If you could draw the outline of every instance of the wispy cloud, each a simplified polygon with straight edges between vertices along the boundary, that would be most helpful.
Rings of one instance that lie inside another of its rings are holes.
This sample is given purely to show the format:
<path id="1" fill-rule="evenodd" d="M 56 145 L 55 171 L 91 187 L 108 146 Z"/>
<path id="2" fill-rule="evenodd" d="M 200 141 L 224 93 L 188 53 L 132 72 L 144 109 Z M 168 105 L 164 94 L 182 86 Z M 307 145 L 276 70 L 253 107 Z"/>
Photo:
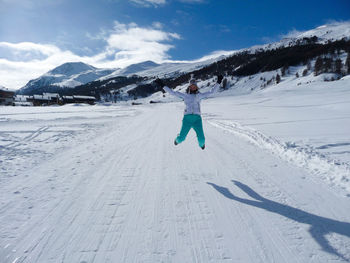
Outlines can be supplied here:
<path id="1" fill-rule="evenodd" d="M 102 51 L 92 56 L 80 56 L 68 50 L 62 50 L 57 45 L 26 42 L 16 43 L 0 42 L 0 50 L 6 52 L 6 56 L 2 56 L 0 60 L 0 84 L 10 88 L 16 89 L 26 84 L 26 82 L 41 75 L 55 67 L 60 65 L 65 62 L 81 61 L 98 67 L 115 68 L 123 67 L 144 61 L 151 60 L 160 63 L 169 59 L 168 51 L 175 46 L 170 44 L 172 40 L 181 39 L 181 36 L 176 33 L 163 31 L 161 23 L 155 22 L 151 27 L 141 27 L 134 23 L 124 24 L 115 21 L 112 29 L 101 31 L 97 38 L 105 43 Z"/>
<path id="2" fill-rule="evenodd" d="M 147 7 L 163 5 L 166 3 L 166 0 L 129 0 L 129 1 L 145 7 Z"/>
<path id="3" fill-rule="evenodd" d="M 279 35 L 279 38 L 292 38 L 296 37 L 305 32 L 307 31 L 301 31 L 294 29 L 292 29 L 292 30 L 287 33 L 288 34 Z"/>
<path id="4" fill-rule="evenodd" d="M 203 3 L 206 1 L 204 0 L 179 0 L 180 2 L 189 3 Z"/>
<path id="5" fill-rule="evenodd" d="M 222 56 L 227 56 L 232 55 L 237 52 L 239 52 L 236 50 L 216 50 L 218 51 L 214 51 L 209 54 L 197 59 L 191 60 L 169 60 L 165 62 L 186 63 L 192 63 L 203 62 L 211 59 L 215 59 Z"/>
<path id="6" fill-rule="evenodd" d="M 156 7 L 164 5 L 170 1 L 168 0 L 128 0 L 131 2 L 139 5 L 145 7 Z M 205 3 L 207 1 L 205 0 L 178 0 L 179 2 L 191 4 Z"/>

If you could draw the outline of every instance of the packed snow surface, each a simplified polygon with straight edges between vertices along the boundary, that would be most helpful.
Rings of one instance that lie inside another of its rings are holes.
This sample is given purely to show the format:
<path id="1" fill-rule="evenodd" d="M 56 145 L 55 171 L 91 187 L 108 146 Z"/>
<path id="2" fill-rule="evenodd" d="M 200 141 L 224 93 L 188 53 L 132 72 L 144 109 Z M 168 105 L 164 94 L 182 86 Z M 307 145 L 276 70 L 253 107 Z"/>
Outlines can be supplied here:
<path id="1" fill-rule="evenodd" d="M 229 96 L 234 90 L 226 91 L 202 103 L 203 122 L 206 136 L 206 147 L 204 151 L 199 148 L 193 130 L 189 134 L 187 140 L 175 147 L 173 141 L 180 128 L 183 111 L 183 102 L 138 105 L 96 106 L 70 105 L 59 107 L 0 107 L 0 263 L 35 262 L 102 262 L 331 262 L 348 262 L 350 258 L 350 231 L 349 134 L 350 120 L 348 79 L 328 83 L 329 87 L 310 83 L 302 88 L 298 86 L 278 86 L 247 95 Z"/>

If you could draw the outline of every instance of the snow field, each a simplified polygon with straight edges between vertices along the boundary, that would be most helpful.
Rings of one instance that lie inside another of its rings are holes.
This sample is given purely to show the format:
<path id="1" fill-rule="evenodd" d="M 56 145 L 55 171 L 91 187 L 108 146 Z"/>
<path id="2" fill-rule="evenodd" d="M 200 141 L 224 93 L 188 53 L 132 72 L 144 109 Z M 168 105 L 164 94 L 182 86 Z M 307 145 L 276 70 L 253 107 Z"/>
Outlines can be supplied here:
<path id="1" fill-rule="evenodd" d="M 207 150 L 201 151 L 192 130 L 185 142 L 175 147 L 172 141 L 180 129 L 183 106 L 179 103 L 160 104 L 145 106 L 98 106 L 88 107 L 6 108 L 6 113 L 1 112 L 2 153 L 13 151 L 12 160 L 1 154 L 2 167 L 17 167 L 17 170 L 1 170 L 2 176 L 0 202 L 0 259 L 5 262 L 218 262 L 346 262 L 350 257 L 350 207 L 346 190 L 312 175 L 309 170 L 284 160 L 277 154 L 271 154 L 235 134 L 209 124 L 214 122 L 223 124 L 223 120 L 238 121 L 232 117 L 231 102 L 218 98 L 206 101 L 202 107 Z M 29 154 L 25 162 L 14 162 L 23 156 L 23 152 L 39 148 L 43 151 L 36 156 Z M 16 132 L 22 129 L 26 133 L 19 137 Z M 55 135 L 57 139 L 44 140 Z"/>

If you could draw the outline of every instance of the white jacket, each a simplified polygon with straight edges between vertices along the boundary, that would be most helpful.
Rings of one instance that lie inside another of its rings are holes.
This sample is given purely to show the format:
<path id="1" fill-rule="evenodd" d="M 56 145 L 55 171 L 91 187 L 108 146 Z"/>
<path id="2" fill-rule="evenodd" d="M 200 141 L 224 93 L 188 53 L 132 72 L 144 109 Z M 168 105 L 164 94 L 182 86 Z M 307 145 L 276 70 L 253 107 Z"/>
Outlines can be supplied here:
<path id="1" fill-rule="evenodd" d="M 184 112 L 185 116 L 187 114 L 195 114 L 199 115 L 201 114 L 200 105 L 200 101 L 208 97 L 212 94 L 219 90 L 220 86 L 220 84 L 216 83 L 210 91 L 208 92 L 193 94 L 182 93 L 177 91 L 175 91 L 166 86 L 163 87 L 164 90 L 169 93 L 184 100 L 186 107 Z"/>

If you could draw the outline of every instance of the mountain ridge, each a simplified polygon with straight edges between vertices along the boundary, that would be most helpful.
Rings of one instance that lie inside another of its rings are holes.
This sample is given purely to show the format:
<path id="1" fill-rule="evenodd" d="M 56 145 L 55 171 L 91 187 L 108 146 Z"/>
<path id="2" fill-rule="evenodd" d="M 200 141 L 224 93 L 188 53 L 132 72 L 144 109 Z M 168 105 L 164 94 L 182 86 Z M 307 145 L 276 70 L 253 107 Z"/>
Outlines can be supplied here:
<path id="1" fill-rule="evenodd" d="M 67 62 L 49 71 L 38 78 L 31 80 L 23 87 L 16 92 L 19 94 L 29 94 L 34 93 L 37 89 L 42 89 L 47 92 L 49 92 L 53 89 L 62 88 L 73 88 L 77 86 L 82 85 L 95 80 L 101 77 L 109 74 L 115 70 L 113 69 L 103 69 L 97 68 L 91 65 L 81 62 Z"/>
<path id="2" fill-rule="evenodd" d="M 296 31 L 287 35 L 277 42 L 263 45 L 249 47 L 244 49 L 228 51 L 223 54 L 222 53 L 204 60 L 175 62 L 167 62 L 160 64 L 150 61 L 146 61 L 130 65 L 121 69 L 98 69 L 90 65 L 81 62 L 69 63 L 65 63 L 48 72 L 39 78 L 31 81 L 23 88 L 19 91 L 24 92 L 25 88 L 32 87 L 31 92 L 38 90 L 45 90 L 45 87 L 55 86 L 54 91 L 61 87 L 80 87 L 79 91 L 85 84 L 90 90 L 93 85 L 97 89 L 108 86 L 112 88 L 114 83 L 121 80 L 117 78 L 122 76 L 127 78 L 136 75 L 143 79 L 153 79 L 158 77 L 170 79 L 171 78 L 180 79 L 174 83 L 178 84 L 188 78 L 188 74 L 203 71 L 211 72 L 217 70 L 232 71 L 241 74 L 248 74 L 252 71 L 247 69 L 247 64 L 252 64 L 250 60 L 254 59 L 254 55 L 272 52 L 279 49 L 296 50 L 300 53 L 304 52 L 302 48 L 314 45 L 325 45 L 330 42 L 340 41 L 340 39 L 350 39 L 350 22 L 338 22 L 325 25 L 303 32 Z M 268 62 L 265 67 L 271 67 L 270 63 L 277 63 L 277 65 L 287 64 L 279 59 L 275 59 L 275 62 Z M 225 63 L 237 64 L 234 67 L 225 65 Z M 289 54 L 289 59 L 292 63 L 296 62 Z M 233 58 L 235 57 L 241 58 L 237 62 Z M 260 62 L 266 64 L 266 58 Z M 202 73 L 195 77 L 204 77 Z M 44 89 L 35 88 L 35 84 Z M 260 65 L 255 66 L 259 72 Z M 101 77 L 96 73 L 100 71 Z M 281 56 L 285 56 L 282 51 Z M 303 54 L 298 54 L 299 58 Z M 131 84 L 128 81 L 124 83 Z"/>

